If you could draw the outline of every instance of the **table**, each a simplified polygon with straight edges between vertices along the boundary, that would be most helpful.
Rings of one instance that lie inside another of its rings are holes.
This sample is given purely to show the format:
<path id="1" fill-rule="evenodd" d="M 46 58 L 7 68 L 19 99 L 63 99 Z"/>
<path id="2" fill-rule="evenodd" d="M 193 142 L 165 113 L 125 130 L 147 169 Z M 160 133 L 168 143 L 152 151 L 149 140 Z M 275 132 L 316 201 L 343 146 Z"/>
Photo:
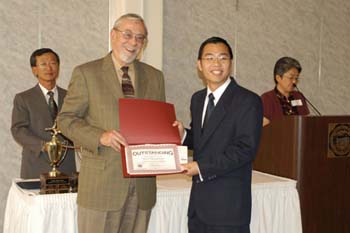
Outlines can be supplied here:
<path id="1" fill-rule="evenodd" d="M 24 190 L 19 187 L 14 179 L 9 192 L 5 214 L 4 227 L 4 233 L 77 233 L 77 216 L 76 193 L 61 194 L 39 195 L 37 190 L 33 191 Z M 296 181 L 259 172 L 253 171 L 252 198 L 252 218 L 250 227 L 252 233 L 302 233 L 299 199 L 296 187 Z M 148 233 L 177 233 L 188 232 L 187 227 L 187 210 L 191 183 L 190 179 L 182 175 L 157 176 L 157 202 L 152 211 L 149 226 Z"/>

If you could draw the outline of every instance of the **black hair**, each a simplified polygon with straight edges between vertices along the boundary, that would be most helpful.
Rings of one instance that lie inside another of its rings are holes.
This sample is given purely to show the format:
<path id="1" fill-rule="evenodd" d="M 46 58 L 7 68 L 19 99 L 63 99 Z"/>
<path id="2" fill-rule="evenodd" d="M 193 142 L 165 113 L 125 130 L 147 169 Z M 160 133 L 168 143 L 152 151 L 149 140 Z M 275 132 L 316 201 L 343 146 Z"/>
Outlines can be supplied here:
<path id="1" fill-rule="evenodd" d="M 233 59 L 233 55 L 232 50 L 230 46 L 227 41 L 222 38 L 218 37 L 212 37 L 210 38 L 209 38 L 202 43 L 199 49 L 198 55 L 198 59 L 199 61 L 202 57 L 204 48 L 207 44 L 214 44 L 223 43 L 228 48 L 231 61 Z"/>
<path id="2" fill-rule="evenodd" d="M 60 64 L 60 60 L 58 54 L 51 49 L 49 48 L 40 48 L 42 49 L 38 49 L 33 52 L 30 57 L 30 63 L 31 67 L 35 67 L 37 64 L 36 65 L 37 60 L 36 57 L 39 56 L 40 56 L 46 53 L 51 53 L 55 55 L 56 59 L 58 64 Z"/>
<path id="3" fill-rule="evenodd" d="M 297 69 L 299 73 L 302 71 L 302 68 L 300 64 L 296 59 L 289 57 L 282 57 L 276 62 L 273 73 L 274 75 L 274 80 L 277 85 L 276 75 L 282 76 L 291 69 L 293 68 Z"/>

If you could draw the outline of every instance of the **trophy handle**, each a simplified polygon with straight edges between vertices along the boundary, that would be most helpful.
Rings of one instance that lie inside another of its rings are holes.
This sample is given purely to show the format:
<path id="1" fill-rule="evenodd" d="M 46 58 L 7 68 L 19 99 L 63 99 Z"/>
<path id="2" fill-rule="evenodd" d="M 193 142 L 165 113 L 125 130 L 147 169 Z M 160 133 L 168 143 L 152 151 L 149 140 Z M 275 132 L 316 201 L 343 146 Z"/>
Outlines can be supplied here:
<path id="1" fill-rule="evenodd" d="M 45 157 L 44 155 L 43 157 L 50 166 L 52 167 L 53 163 L 50 161 L 48 153 L 47 144 L 49 142 L 42 142 L 41 145 L 42 143 L 42 147 L 41 152 L 45 153 Z"/>
<path id="2" fill-rule="evenodd" d="M 62 148 L 64 148 L 64 152 L 62 158 L 58 164 L 55 166 L 59 167 L 64 160 L 67 154 L 67 152 L 70 147 L 68 144 L 69 144 L 68 141 L 65 140 L 63 144 L 62 142 Z"/>
<path id="3" fill-rule="evenodd" d="M 67 140 L 63 140 L 63 142 L 59 141 L 58 135 L 62 133 L 60 131 L 57 127 L 56 120 L 51 128 L 47 128 L 44 130 L 51 131 L 52 131 L 52 136 L 51 141 L 45 143 L 44 146 L 43 151 L 47 152 L 48 156 L 48 161 L 52 169 L 49 173 L 49 177 L 54 177 L 58 176 L 61 172 L 57 169 L 62 163 L 63 161 L 66 157 L 68 148 L 72 148 Z"/>

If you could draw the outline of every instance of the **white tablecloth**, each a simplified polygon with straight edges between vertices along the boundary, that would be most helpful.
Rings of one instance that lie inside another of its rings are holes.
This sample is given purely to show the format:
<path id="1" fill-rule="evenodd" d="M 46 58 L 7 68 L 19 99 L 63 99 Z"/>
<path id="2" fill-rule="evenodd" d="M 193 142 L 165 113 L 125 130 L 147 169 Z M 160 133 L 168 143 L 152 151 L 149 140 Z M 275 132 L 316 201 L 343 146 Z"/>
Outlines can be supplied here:
<path id="1" fill-rule="evenodd" d="M 16 181 L 14 181 L 10 189 L 7 201 L 4 224 L 4 233 L 77 233 L 77 217 L 76 194 L 61 194 L 37 195 L 37 191 L 31 192 L 22 189 L 16 185 Z M 299 200 L 295 181 L 254 171 L 253 173 L 252 196 L 252 217 L 250 229 L 252 233 L 302 233 Z M 191 183 L 189 179 L 182 175 L 170 175 L 157 177 L 157 184 L 158 188 L 157 197 L 157 202 L 152 211 L 149 226 L 148 233 L 183 233 L 187 232 L 187 210 Z"/>

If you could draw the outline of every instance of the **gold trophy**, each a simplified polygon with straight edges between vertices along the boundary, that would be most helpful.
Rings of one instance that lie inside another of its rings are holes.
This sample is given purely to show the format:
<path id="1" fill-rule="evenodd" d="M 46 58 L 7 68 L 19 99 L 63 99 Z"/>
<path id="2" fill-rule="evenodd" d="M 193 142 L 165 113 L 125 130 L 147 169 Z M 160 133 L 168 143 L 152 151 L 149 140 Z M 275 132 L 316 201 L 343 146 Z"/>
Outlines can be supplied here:
<path id="1" fill-rule="evenodd" d="M 61 172 L 57 169 L 61 163 L 62 163 L 66 156 L 68 149 L 74 149 L 74 147 L 68 145 L 67 141 L 63 143 L 58 139 L 58 135 L 61 133 L 57 127 L 57 124 L 55 120 L 53 127 L 44 129 L 47 131 L 52 131 L 52 136 L 51 141 L 45 143 L 43 147 L 43 151 L 47 152 L 48 156 L 48 161 L 53 170 L 46 173 L 40 175 L 41 188 L 40 192 L 41 194 L 60 193 L 64 193 L 69 192 L 71 188 L 70 181 L 70 176 L 67 175 Z"/>

